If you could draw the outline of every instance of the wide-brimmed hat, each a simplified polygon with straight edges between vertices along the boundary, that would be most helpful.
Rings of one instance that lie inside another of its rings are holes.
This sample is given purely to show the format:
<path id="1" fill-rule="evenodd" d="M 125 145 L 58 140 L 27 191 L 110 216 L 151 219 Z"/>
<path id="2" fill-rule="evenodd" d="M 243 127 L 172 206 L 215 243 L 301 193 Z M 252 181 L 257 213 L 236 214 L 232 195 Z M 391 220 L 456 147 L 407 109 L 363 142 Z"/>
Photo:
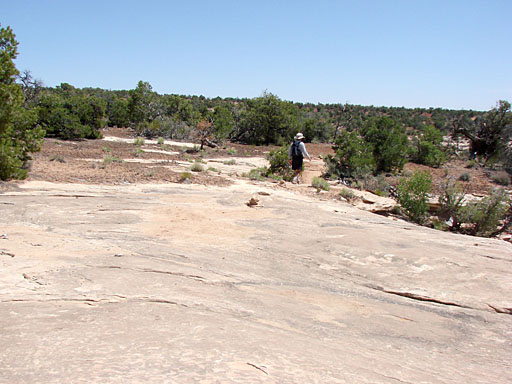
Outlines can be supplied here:
<path id="1" fill-rule="evenodd" d="M 296 140 L 300 140 L 304 138 L 304 135 L 303 134 L 299 132 L 299 133 L 296 134 L 294 138 Z"/>

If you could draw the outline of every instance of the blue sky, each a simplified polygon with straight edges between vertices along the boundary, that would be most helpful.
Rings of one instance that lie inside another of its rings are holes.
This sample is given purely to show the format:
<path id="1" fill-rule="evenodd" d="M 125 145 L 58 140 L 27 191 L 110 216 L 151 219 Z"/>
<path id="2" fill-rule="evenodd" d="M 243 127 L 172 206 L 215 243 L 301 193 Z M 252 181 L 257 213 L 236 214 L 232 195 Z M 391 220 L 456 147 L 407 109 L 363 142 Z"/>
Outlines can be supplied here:
<path id="1" fill-rule="evenodd" d="M 512 34 L 512 0 L 464 0 L 280 1 L 260 0 L 256 1 L 70 0 L 0 0 L 0 24 L 12 27 L 20 44 L 16 64 L 19 70 L 29 70 L 49 87 L 66 82 L 78 87 L 98 87 L 106 89 L 133 89 L 139 80 L 148 81 L 158 93 L 250 98 L 259 96 L 266 90 L 284 99 L 299 102 L 344 103 L 381 106 L 429 107 L 488 110 L 501 98 L 512 102 L 512 53 L 510 41 Z"/>

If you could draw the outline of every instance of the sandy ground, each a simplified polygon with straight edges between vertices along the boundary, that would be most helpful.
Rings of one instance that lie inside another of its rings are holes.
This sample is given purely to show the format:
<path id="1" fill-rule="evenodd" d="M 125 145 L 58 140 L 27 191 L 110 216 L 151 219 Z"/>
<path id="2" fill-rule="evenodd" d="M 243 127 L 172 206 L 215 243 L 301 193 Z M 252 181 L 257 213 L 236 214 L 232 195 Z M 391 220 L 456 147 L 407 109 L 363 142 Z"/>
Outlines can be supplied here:
<path id="1" fill-rule="evenodd" d="M 0 383 L 462 383 L 511 383 L 512 313 L 510 268 L 512 245 L 504 241 L 444 233 L 362 210 L 336 197 L 336 192 L 318 193 L 311 186 L 251 181 L 240 174 L 264 164 L 258 148 L 229 147 L 204 154 L 202 158 L 170 144 L 164 151 L 179 153 L 135 152 L 131 144 L 112 141 L 77 143 L 48 141 L 33 165 L 33 172 L 28 181 L 1 186 L 0 202 Z M 194 173 L 192 183 L 179 182 L 182 172 L 190 172 L 186 155 L 218 170 Z M 322 162 L 317 158 L 307 166 L 306 179 L 320 172 Z M 391 202 L 368 195 L 364 207 L 383 206 Z M 125 160 L 111 163 L 102 160 L 107 155 Z M 157 149 L 154 144 L 147 143 L 141 149 Z M 258 200 L 255 206 L 246 205 L 252 199 Z"/>
<path id="2" fill-rule="evenodd" d="M 276 147 L 258 147 L 227 143 L 217 148 L 206 148 L 199 153 L 197 144 L 167 140 L 162 144 L 157 144 L 157 140 L 145 140 L 143 145 L 134 145 L 135 139 L 127 129 L 110 128 L 105 130 L 103 140 L 86 140 L 78 142 L 46 139 L 41 152 L 35 154 L 28 181 L 32 180 L 56 182 L 116 185 L 134 183 L 157 183 L 182 182 L 184 172 L 190 172 L 194 162 L 200 162 L 206 172 L 192 172 L 190 183 L 208 185 L 228 185 L 235 179 L 242 177 L 252 169 L 268 165 L 265 156 Z M 438 191 L 448 176 L 457 180 L 464 174 L 469 175 L 470 182 L 461 182 L 467 188 L 467 192 L 479 195 L 485 194 L 497 186 L 490 178 L 491 173 L 479 168 L 466 168 L 467 161 L 457 160 L 436 169 L 410 163 L 405 166 L 405 172 L 411 173 L 417 170 L 427 170 L 432 174 L 434 191 Z M 310 185 L 313 177 L 321 175 L 325 169 L 322 157 L 333 153 L 330 144 L 315 144 L 307 143 L 307 148 L 313 159 L 311 163 L 306 160 L 303 184 Z M 392 185 L 397 183 L 399 178 L 389 174 L 385 180 Z"/>

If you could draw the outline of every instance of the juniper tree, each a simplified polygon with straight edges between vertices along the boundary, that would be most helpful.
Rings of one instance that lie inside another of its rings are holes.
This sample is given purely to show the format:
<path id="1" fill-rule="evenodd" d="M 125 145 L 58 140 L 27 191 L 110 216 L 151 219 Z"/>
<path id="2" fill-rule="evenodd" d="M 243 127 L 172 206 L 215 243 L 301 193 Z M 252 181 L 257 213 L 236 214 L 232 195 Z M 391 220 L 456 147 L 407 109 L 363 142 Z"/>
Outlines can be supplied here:
<path id="1" fill-rule="evenodd" d="M 30 153 L 38 151 L 44 136 L 44 131 L 36 125 L 37 117 L 37 110 L 27 110 L 23 107 L 24 101 L 24 95 L 21 85 L 15 82 L 19 73 L 15 66 L 13 61 L 17 56 L 17 49 L 18 43 L 12 30 L 9 26 L 4 28 L 0 26 L 0 179 L 5 180 L 15 178 L 24 178 L 27 174 L 27 166 L 30 159 Z"/>

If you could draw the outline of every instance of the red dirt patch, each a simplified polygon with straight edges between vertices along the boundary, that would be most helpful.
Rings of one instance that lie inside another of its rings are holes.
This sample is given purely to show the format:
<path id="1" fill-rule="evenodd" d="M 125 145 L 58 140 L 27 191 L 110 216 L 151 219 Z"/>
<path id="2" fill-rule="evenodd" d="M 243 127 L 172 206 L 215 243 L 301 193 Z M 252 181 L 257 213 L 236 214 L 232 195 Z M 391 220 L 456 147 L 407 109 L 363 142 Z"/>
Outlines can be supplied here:
<path id="1" fill-rule="evenodd" d="M 179 162 L 200 160 L 204 158 L 255 157 L 265 157 L 271 150 L 279 148 L 275 146 L 254 146 L 231 143 L 226 143 L 217 148 L 205 148 L 202 152 L 191 150 L 184 147 L 152 144 L 145 144 L 141 147 L 131 143 L 97 140 L 67 141 L 47 138 L 44 142 L 41 152 L 33 154 L 34 159 L 28 179 L 56 182 L 103 184 L 182 182 L 182 172 L 170 169 Z M 497 186 L 490 178 L 490 172 L 479 167 L 466 168 L 467 161 L 455 160 L 437 169 L 411 163 L 405 164 L 404 173 L 411 173 L 417 170 L 428 170 L 432 175 L 434 192 L 438 192 L 448 176 L 458 180 L 462 174 L 468 173 L 470 181 L 460 183 L 467 185 L 469 194 L 486 194 Z M 228 185 L 232 182 L 213 172 L 191 172 L 190 182 L 194 183 L 216 185 Z M 317 144 L 307 143 L 306 147 L 310 155 L 315 158 L 333 153 L 332 146 L 328 144 Z M 104 136 L 113 136 L 123 138 L 134 138 L 133 131 L 123 128 L 108 128 L 103 131 Z M 397 184 L 399 177 L 391 176 L 386 179 L 392 184 Z M 167 153 L 144 152 L 143 150 L 159 150 Z"/>

